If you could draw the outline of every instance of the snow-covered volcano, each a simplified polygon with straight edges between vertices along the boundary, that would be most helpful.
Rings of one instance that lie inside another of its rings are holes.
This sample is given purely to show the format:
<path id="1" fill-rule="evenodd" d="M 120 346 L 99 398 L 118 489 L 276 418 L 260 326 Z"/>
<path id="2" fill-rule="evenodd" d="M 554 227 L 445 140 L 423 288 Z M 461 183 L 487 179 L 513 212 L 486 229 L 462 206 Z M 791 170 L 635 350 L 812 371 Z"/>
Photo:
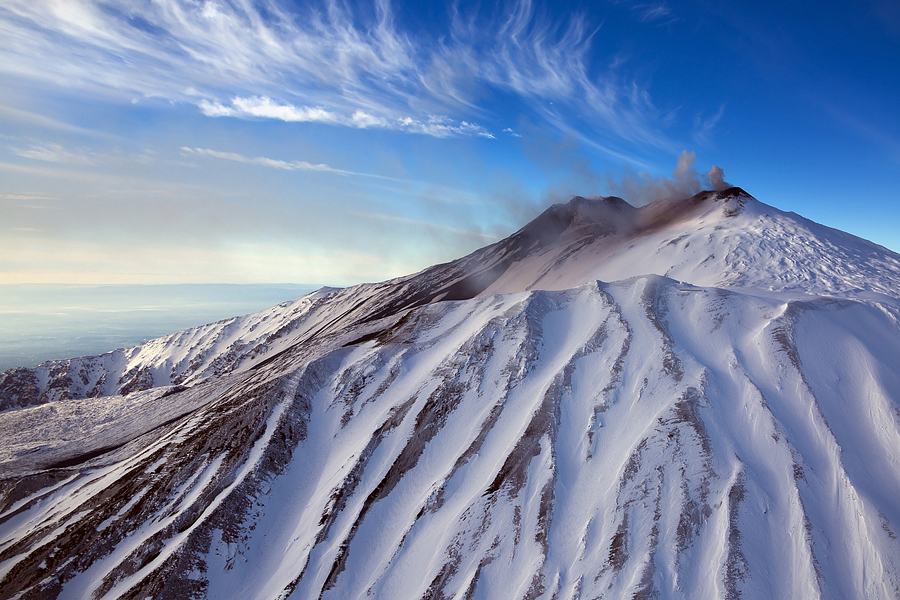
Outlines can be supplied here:
<path id="1" fill-rule="evenodd" d="M 191 329 L 129 349 L 5 372 L 0 385 L 0 598 L 694 598 L 897 598 L 900 587 L 900 256 L 876 245 L 764 205 L 737 188 L 636 209 L 617 198 L 579 198 L 551 208 L 511 237 L 458 260 L 384 283 L 323 290 L 256 314 Z"/>

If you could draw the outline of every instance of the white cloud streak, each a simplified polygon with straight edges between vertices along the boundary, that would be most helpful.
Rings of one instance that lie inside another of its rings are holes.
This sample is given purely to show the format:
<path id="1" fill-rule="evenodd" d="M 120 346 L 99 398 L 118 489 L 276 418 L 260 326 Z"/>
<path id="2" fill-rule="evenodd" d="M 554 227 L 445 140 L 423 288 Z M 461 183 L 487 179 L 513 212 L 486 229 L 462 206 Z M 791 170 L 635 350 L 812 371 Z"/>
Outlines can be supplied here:
<path id="1" fill-rule="evenodd" d="M 295 160 L 289 161 L 264 157 L 249 157 L 235 152 L 226 152 L 203 148 L 193 148 L 185 146 L 180 148 L 183 153 L 188 156 L 202 156 L 277 169 L 292 171 L 305 171 L 325 173 L 347 176 L 365 177 L 393 181 L 406 181 L 404 180 L 381 175 L 351 171 L 334 168 L 326 164 Z"/>
<path id="2" fill-rule="evenodd" d="M 95 166 L 98 162 L 98 156 L 86 150 L 75 152 L 67 150 L 57 143 L 47 143 L 43 144 L 34 145 L 28 149 L 13 149 L 14 152 L 21 157 L 48 162 L 81 166 Z"/>
<path id="3" fill-rule="evenodd" d="M 0 194 L 0 200 L 27 200 L 31 201 L 36 200 L 55 200 L 55 197 L 49 196 L 26 194 Z M 31 208 L 47 208 L 42 206 L 26 205 Z"/>
<path id="4" fill-rule="evenodd" d="M 288 161 L 266 157 L 251 157 L 238 153 L 221 151 L 205 148 L 193 148 L 184 146 L 180 148 L 184 156 L 193 156 L 213 158 L 253 165 L 290 171 L 303 171 L 325 173 L 344 176 L 367 178 L 402 184 L 417 190 L 428 190 L 439 195 L 431 200 L 448 204 L 471 204 L 464 200 L 456 200 L 455 197 L 465 197 L 467 193 L 462 190 L 411 179 L 341 169 L 332 167 L 326 164 L 296 160 Z M 397 189 L 394 193 L 409 193 L 409 189 L 405 191 Z"/>
<path id="5" fill-rule="evenodd" d="M 340 116 L 323 108 L 315 107 L 299 107 L 289 104 L 279 104 L 267 97 L 254 96 L 247 98 L 235 97 L 232 101 L 231 106 L 226 106 L 216 102 L 211 102 L 205 99 L 200 101 L 199 107 L 204 114 L 211 117 L 224 117 L 228 116 L 269 118 L 289 122 L 314 122 L 337 123 L 341 121 Z M 362 111 L 356 111 L 364 115 Z"/>
<path id="6" fill-rule="evenodd" d="M 461 236 L 475 238 L 484 241 L 488 241 L 493 242 L 498 240 L 497 236 L 480 232 L 467 230 L 406 217 L 376 213 L 353 211 L 347 211 L 353 216 L 376 220 L 400 223 L 430 230 L 442 231 Z"/>
<path id="7" fill-rule="evenodd" d="M 494 139 L 495 136 L 480 126 L 466 121 L 456 122 L 445 116 L 430 116 L 427 120 L 422 121 L 406 116 L 392 121 L 369 114 L 359 109 L 355 110 L 352 115 L 347 116 L 319 107 L 298 107 L 291 104 L 278 104 L 270 98 L 254 96 L 249 98 L 235 97 L 229 106 L 205 100 L 201 100 L 198 106 L 205 115 L 212 117 L 250 117 L 274 119 L 289 122 L 317 122 L 341 125 L 358 128 L 381 127 L 429 135 L 436 137 L 467 136 L 476 136 Z"/>
<path id="8" fill-rule="evenodd" d="M 662 3 L 638 4 L 633 7 L 640 20 L 643 22 L 666 23 L 671 23 L 674 19 L 671 8 L 664 2 Z"/>
<path id="9" fill-rule="evenodd" d="M 181 147 L 182 152 L 189 155 L 205 156 L 237 162 L 257 165 L 286 170 L 296 170 L 325 172 L 343 175 L 362 175 L 360 174 L 333 168 L 325 164 L 315 164 L 304 161 L 287 161 L 262 157 L 247 157 L 238 153 L 217 151 L 212 149 Z"/>
<path id="10" fill-rule="evenodd" d="M 103 133 L 75 126 L 35 113 L 4 106 L 0 106 L 0 119 L 13 121 L 19 124 L 26 124 L 33 127 L 80 134 L 97 137 L 108 137 L 108 134 Z"/>
<path id="11" fill-rule="evenodd" d="M 98 167 L 117 163 L 124 164 L 146 163 L 153 160 L 153 153 L 147 149 L 142 153 L 125 153 L 117 148 L 113 149 L 109 152 L 99 152 L 83 147 L 67 147 L 55 142 L 34 142 L 27 148 L 9 147 L 14 154 L 27 159 L 76 167 Z"/>
<path id="12" fill-rule="evenodd" d="M 725 104 L 721 104 L 716 114 L 704 118 L 701 114 L 696 115 L 694 121 L 694 129 L 693 138 L 696 143 L 703 146 L 709 146 L 711 142 L 711 138 L 723 116 L 725 111 Z"/>
<path id="13" fill-rule="evenodd" d="M 491 18 L 451 11 L 447 33 L 431 40 L 420 32 L 414 37 L 399 29 L 388 0 L 375 0 L 371 17 L 336 0 L 290 7 L 278 0 L 243 1 L 129 0 L 109 4 L 86 0 L 47 2 L 7 0 L 0 7 L 0 71 L 104 94 L 159 97 L 194 104 L 209 117 L 275 119 L 290 122 L 315 122 L 355 128 L 381 128 L 440 137 L 463 136 L 494 137 L 480 121 L 492 115 L 488 98 L 494 88 L 518 96 L 529 111 L 555 125 L 585 130 L 585 136 L 664 147 L 670 142 L 657 132 L 665 117 L 654 106 L 646 90 L 610 72 L 592 73 L 590 55 L 596 31 L 578 14 L 558 23 L 540 13 L 532 0 L 518 0 Z"/>

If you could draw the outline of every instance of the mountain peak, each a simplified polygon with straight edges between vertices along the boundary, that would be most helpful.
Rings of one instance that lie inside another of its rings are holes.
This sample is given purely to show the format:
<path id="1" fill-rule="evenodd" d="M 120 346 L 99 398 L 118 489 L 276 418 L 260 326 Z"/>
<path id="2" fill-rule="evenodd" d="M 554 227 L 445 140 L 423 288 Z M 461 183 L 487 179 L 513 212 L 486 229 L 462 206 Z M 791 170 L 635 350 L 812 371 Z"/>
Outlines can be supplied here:
<path id="1" fill-rule="evenodd" d="M 625 212 L 635 208 L 621 197 L 613 196 L 598 196 L 596 195 L 587 197 L 576 195 L 567 203 L 560 206 L 571 206 L 577 211 L 604 209 L 611 209 Z"/>
<path id="2" fill-rule="evenodd" d="M 526 238 L 537 240 L 543 243 L 553 239 L 566 230 L 587 225 L 598 226 L 611 232 L 631 220 L 638 210 L 623 199 L 615 196 L 604 197 L 600 196 L 585 197 L 576 195 L 569 202 L 552 205 L 514 235 L 522 234 Z"/>
<path id="3" fill-rule="evenodd" d="M 637 234 L 661 228 L 695 214 L 700 207 L 717 208 L 725 206 L 723 216 L 730 217 L 739 215 L 748 201 L 757 201 L 752 196 L 740 187 L 733 186 L 722 190 L 705 190 L 687 198 L 674 197 L 656 201 L 637 208 L 619 196 L 573 196 L 568 202 L 554 204 L 518 232 L 531 239 L 546 243 L 557 237 L 565 231 L 589 227 L 594 233 L 607 234 L 618 232 Z"/>
<path id="4" fill-rule="evenodd" d="M 641 207 L 635 216 L 634 231 L 641 234 L 661 229 L 685 220 L 705 211 L 722 210 L 722 217 L 734 217 L 742 213 L 748 201 L 758 202 L 740 187 L 731 187 L 720 191 L 712 190 L 702 191 L 689 198 L 671 198 L 656 201 Z"/>

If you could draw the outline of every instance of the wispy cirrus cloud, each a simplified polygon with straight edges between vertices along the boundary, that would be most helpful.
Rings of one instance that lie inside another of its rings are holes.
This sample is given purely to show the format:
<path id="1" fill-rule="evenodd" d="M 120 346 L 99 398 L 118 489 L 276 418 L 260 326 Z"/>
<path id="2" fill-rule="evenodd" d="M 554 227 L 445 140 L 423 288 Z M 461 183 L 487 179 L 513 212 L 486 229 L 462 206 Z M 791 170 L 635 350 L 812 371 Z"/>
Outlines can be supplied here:
<path id="1" fill-rule="evenodd" d="M 631 0 L 613 0 L 615 4 L 621 4 L 627 6 L 638 21 L 658 25 L 667 25 L 679 20 L 667 2 L 663 1 L 647 2 L 642 2 Z"/>
<path id="2" fill-rule="evenodd" d="M 711 142 L 712 137 L 725 112 L 725 104 L 722 104 L 716 112 L 708 117 L 701 114 L 696 115 L 694 121 L 694 126 L 693 137 L 695 142 L 702 146 L 708 146 Z"/>
<path id="3" fill-rule="evenodd" d="M 238 153 L 218 151 L 204 148 L 192 148 L 184 146 L 180 150 L 186 155 L 205 156 L 215 158 L 285 170 L 294 170 L 324 172 L 342 175 L 366 175 L 333 168 L 325 164 L 316 164 L 298 160 L 288 161 L 263 157 L 248 157 Z"/>
<path id="4" fill-rule="evenodd" d="M 82 147 L 64 146 L 56 142 L 33 142 L 27 147 L 9 147 L 12 152 L 21 157 L 33 160 L 77 167 L 95 167 L 117 163 L 145 163 L 153 160 L 153 152 L 145 149 L 142 153 L 125 153 L 115 147 L 108 152 L 98 152 L 89 148 Z"/>
<path id="5" fill-rule="evenodd" d="M 247 98 L 237 97 L 233 98 L 230 105 L 201 100 L 199 107 L 204 114 L 211 117 L 251 117 L 275 119 L 287 122 L 316 122 L 354 127 L 363 129 L 373 127 L 401 130 L 429 135 L 436 137 L 448 137 L 458 135 L 464 135 L 494 138 L 495 136 L 479 125 L 465 121 L 457 122 L 445 116 L 430 116 L 424 121 L 407 116 L 398 118 L 393 121 L 367 113 L 359 108 L 349 115 L 338 113 L 321 107 L 297 106 L 290 104 L 280 104 L 267 97 L 254 97 Z"/>
<path id="6" fill-rule="evenodd" d="M 616 155 L 599 140 L 624 141 L 666 148 L 670 141 L 660 132 L 667 116 L 655 107 L 648 90 L 613 70 L 594 72 L 591 59 L 595 39 L 602 32 L 599 27 L 592 28 L 584 15 L 572 14 L 566 22 L 557 22 L 543 14 L 539 6 L 531 0 L 521 0 L 510 7 L 505 18 L 490 23 L 457 13 L 452 14 L 450 37 L 439 46 L 424 77 L 429 89 L 471 105 L 478 105 L 470 81 L 474 80 L 515 95 L 550 125 L 567 135 L 576 129 L 584 139 L 593 139 L 598 149 Z"/>
<path id="7" fill-rule="evenodd" d="M 665 23 L 670 23 L 675 19 L 672 11 L 666 2 L 657 2 L 659 3 L 637 4 L 633 7 L 640 20 L 644 22 Z"/>
<path id="8" fill-rule="evenodd" d="M 49 162 L 72 165 L 83 166 L 95 166 L 99 160 L 96 154 L 86 150 L 73 151 L 65 148 L 61 145 L 57 143 L 44 143 L 42 144 L 36 144 L 26 149 L 13 149 L 14 153 L 24 158 Z"/>
<path id="9" fill-rule="evenodd" d="M 10 0 L 0 5 L 0 70 L 22 76 L 109 94 L 153 96 L 195 104 L 206 116 L 324 123 L 354 128 L 383 128 L 438 137 L 465 136 L 494 137 L 486 124 L 503 112 L 490 101 L 495 90 L 519 98 L 522 108 L 556 126 L 586 128 L 585 136 L 663 147 L 669 143 L 659 132 L 666 116 L 656 109 L 646 90 L 613 71 L 596 71 L 589 57 L 599 30 L 578 14 L 561 22 L 544 15 L 532 0 L 518 0 L 489 16 L 449 9 L 447 29 L 439 35 L 409 34 L 398 25 L 389 0 L 373 0 L 373 6 L 358 10 L 336 0 L 295 5 L 273 0 L 254 2 L 167 0 L 152 2 L 128 0 L 113 5 L 87 0 L 48 3 Z"/>
<path id="10" fill-rule="evenodd" d="M 468 230 L 441 224 L 401 216 L 367 212 L 355 211 L 348 211 L 348 214 L 366 219 L 394 222 L 434 231 L 441 231 L 460 236 L 474 238 L 483 241 L 496 241 L 498 236 L 481 232 Z"/>
<path id="11" fill-rule="evenodd" d="M 336 168 L 323 163 L 311 163 L 307 161 L 295 160 L 289 161 L 260 156 L 253 157 L 234 152 L 220 151 L 207 148 L 201 148 L 182 146 L 180 150 L 184 156 L 205 157 L 289 171 L 302 171 L 335 174 L 334 175 L 368 178 L 418 186 L 427 186 L 451 196 L 460 195 L 460 190 L 435 185 L 409 179 L 388 176 L 379 174 L 354 171 Z M 459 203 L 448 200 L 447 203 Z"/>
<path id="12" fill-rule="evenodd" d="M 314 107 L 299 107 L 289 104 L 279 104 L 266 97 L 254 97 L 245 98 L 234 97 L 230 105 L 224 105 L 216 101 L 201 100 L 198 106 L 204 114 L 211 117 L 245 116 L 276 119 L 288 122 L 314 122 L 337 123 L 343 119 L 337 114 L 324 108 Z"/>
<path id="13" fill-rule="evenodd" d="M 47 196 L 36 194 L 0 194 L 0 200 L 26 200 L 30 201 L 39 200 L 55 200 L 56 198 L 51 196 Z"/>
<path id="14" fill-rule="evenodd" d="M 95 137 L 108 137 L 108 135 L 66 123 L 32 112 L 13 108 L 5 106 L 0 106 L 0 120 L 7 120 L 32 127 L 79 134 Z"/>
<path id="15" fill-rule="evenodd" d="M 382 175 L 352 171 L 335 168 L 323 163 L 313 163 L 297 160 L 288 161 L 266 157 L 250 157 L 239 153 L 219 151 L 206 148 L 193 148 L 185 146 L 180 149 L 185 156 L 201 156 L 278 169 L 292 171 L 305 171 L 336 174 L 334 175 L 363 177 L 396 181 L 405 181 Z"/>

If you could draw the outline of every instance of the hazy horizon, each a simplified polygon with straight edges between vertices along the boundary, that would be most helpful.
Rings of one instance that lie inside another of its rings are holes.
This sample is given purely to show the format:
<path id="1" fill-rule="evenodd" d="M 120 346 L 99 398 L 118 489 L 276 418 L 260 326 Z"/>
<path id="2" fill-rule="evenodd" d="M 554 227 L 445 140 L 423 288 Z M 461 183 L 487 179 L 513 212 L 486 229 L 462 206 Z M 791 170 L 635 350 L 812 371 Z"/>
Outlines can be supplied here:
<path id="1" fill-rule="evenodd" d="M 189 328 L 262 310 L 313 291 L 323 286 L 306 284 L 243 284 L 95 285 L 61 284 L 0 284 L 0 372 L 16 367 L 32 367 L 46 360 L 61 359 L 100 354 Z"/>

